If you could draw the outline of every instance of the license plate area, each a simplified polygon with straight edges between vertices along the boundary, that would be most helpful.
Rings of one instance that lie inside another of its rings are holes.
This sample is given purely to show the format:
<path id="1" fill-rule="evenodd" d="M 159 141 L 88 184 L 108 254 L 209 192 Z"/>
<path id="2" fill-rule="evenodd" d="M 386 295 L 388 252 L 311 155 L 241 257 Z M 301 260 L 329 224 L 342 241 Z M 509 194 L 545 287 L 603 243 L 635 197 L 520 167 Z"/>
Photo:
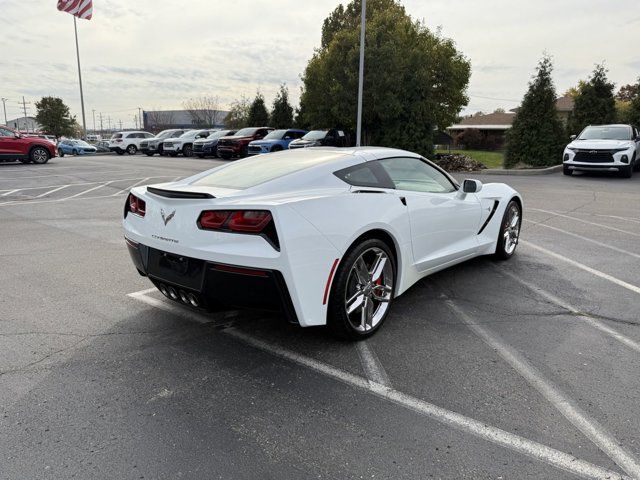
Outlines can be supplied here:
<path id="1" fill-rule="evenodd" d="M 158 279 L 194 290 L 201 292 L 204 276 L 204 270 L 205 262 L 202 260 L 169 253 L 154 249 L 150 249 L 149 253 L 148 274 Z"/>

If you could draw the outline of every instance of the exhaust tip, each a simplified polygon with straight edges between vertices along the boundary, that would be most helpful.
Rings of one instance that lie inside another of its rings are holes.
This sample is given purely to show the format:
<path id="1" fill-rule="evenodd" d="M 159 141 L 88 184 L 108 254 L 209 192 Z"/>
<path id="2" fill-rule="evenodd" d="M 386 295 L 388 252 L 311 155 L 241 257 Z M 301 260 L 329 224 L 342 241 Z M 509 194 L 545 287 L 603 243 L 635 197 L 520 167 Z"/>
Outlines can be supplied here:
<path id="1" fill-rule="evenodd" d="M 186 292 L 185 292 L 181 290 L 180 291 L 179 293 L 180 299 L 183 303 L 188 304 L 190 303 L 188 298 Z"/>
<path id="2" fill-rule="evenodd" d="M 179 297 L 177 292 L 173 287 L 169 287 L 168 290 L 168 295 L 171 299 L 176 300 L 178 300 Z"/>
<path id="3" fill-rule="evenodd" d="M 199 307 L 199 302 L 196 296 L 192 293 L 191 292 L 188 296 L 188 300 L 190 304 L 194 307 Z"/>
<path id="4" fill-rule="evenodd" d="M 160 292 L 164 295 L 168 297 L 169 295 L 169 293 L 166 286 L 164 284 L 160 284 L 158 288 Z"/>

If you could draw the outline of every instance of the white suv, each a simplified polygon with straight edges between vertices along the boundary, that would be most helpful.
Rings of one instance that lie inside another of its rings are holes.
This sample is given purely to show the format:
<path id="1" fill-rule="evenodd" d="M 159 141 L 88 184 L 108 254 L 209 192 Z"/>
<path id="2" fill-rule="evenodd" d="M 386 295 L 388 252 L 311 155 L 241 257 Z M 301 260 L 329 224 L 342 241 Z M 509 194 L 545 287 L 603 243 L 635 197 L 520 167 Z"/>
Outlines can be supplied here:
<path id="1" fill-rule="evenodd" d="M 175 138 L 170 138 L 163 141 L 162 145 L 164 153 L 174 157 L 181 153 L 186 157 L 191 157 L 193 154 L 193 144 L 195 140 L 208 137 L 212 133 L 216 131 L 213 129 L 208 129 L 204 130 L 195 129 L 186 132 L 179 137 Z"/>
<path id="2" fill-rule="evenodd" d="M 565 148 L 563 158 L 563 174 L 572 175 L 574 171 L 599 171 L 618 172 L 623 178 L 631 178 L 633 171 L 640 169 L 640 135 L 637 128 L 631 125 L 601 125 L 586 127 L 577 137 L 572 135 L 572 142 Z"/>
<path id="3" fill-rule="evenodd" d="M 109 149 L 121 155 L 127 153 L 131 155 L 136 154 L 140 147 L 140 142 L 146 139 L 152 138 L 154 135 L 145 131 L 124 131 L 122 132 L 118 132 L 113 134 L 109 141 Z"/>

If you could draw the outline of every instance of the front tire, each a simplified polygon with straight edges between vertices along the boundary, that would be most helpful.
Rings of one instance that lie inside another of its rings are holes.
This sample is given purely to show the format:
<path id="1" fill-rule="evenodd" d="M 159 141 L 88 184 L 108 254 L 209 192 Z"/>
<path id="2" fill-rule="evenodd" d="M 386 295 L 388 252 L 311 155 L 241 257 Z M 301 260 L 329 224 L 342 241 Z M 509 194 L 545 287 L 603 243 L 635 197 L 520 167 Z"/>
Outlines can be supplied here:
<path id="1" fill-rule="evenodd" d="M 572 176 L 573 172 L 570 168 L 565 165 L 563 165 L 563 174 L 567 176 Z"/>
<path id="2" fill-rule="evenodd" d="M 517 201 L 511 200 L 507 206 L 502 220 L 497 245 L 494 257 L 500 260 L 506 260 L 510 258 L 514 255 L 519 239 L 522 215 L 521 208 Z"/>
<path id="3" fill-rule="evenodd" d="M 186 157 L 192 157 L 193 155 L 193 149 L 192 145 L 188 144 L 183 146 L 183 156 Z"/>
<path id="4" fill-rule="evenodd" d="M 51 156 L 49 152 L 46 148 L 42 147 L 36 147 L 31 150 L 29 157 L 30 161 L 35 164 L 46 164 L 49 160 Z"/>
<path id="5" fill-rule="evenodd" d="M 329 301 L 327 322 L 330 329 L 339 337 L 350 340 L 361 340 L 371 336 L 380 328 L 386 318 L 392 304 L 396 270 L 395 260 L 388 244 L 378 239 L 366 239 L 352 247 L 343 258 L 334 277 Z"/>
<path id="6" fill-rule="evenodd" d="M 65 154 L 63 150 L 61 149 L 59 149 L 58 152 L 59 157 L 64 157 Z"/>

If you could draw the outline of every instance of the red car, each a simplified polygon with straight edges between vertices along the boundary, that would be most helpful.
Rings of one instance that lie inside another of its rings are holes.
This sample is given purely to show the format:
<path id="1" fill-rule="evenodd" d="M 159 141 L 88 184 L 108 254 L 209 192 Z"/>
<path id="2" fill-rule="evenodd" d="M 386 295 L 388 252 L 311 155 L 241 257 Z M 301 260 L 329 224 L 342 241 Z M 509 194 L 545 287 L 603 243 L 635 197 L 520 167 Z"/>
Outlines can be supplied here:
<path id="1" fill-rule="evenodd" d="M 217 149 L 217 155 L 224 159 L 229 159 L 233 157 L 244 157 L 248 155 L 248 146 L 251 141 L 262 139 L 270 132 L 275 129 L 271 127 L 247 127 L 236 132 L 235 135 L 223 137 L 218 140 Z"/>
<path id="2" fill-rule="evenodd" d="M 57 156 L 56 144 L 44 138 L 23 136 L 18 132 L 3 126 L 0 129 L 0 161 L 12 161 L 19 160 L 24 163 L 46 164 L 50 158 Z"/>

